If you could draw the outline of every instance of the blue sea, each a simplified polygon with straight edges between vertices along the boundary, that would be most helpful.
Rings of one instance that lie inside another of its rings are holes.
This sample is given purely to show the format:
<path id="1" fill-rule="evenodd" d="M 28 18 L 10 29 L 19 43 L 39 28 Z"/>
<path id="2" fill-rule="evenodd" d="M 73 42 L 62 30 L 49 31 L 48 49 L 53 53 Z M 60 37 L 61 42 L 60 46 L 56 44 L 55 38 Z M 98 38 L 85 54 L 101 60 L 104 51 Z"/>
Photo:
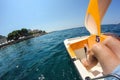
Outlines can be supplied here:
<path id="1" fill-rule="evenodd" d="M 80 36 L 89 35 L 89 32 L 84 28 L 86 27 L 77 27 L 79 28 L 74 28 L 65 30 L 57 31 L 41 36 L 37 37 L 27 40 L 11 45 L 8 46 L 4 48 L 0 49 L 0 80 L 81 80 L 81 78 L 77 71 L 68 54 L 65 48 L 63 41 L 68 38 L 78 37 Z M 109 32 L 114 33 L 118 35 L 120 35 L 120 25 L 106 25 L 102 26 L 102 32 Z"/>

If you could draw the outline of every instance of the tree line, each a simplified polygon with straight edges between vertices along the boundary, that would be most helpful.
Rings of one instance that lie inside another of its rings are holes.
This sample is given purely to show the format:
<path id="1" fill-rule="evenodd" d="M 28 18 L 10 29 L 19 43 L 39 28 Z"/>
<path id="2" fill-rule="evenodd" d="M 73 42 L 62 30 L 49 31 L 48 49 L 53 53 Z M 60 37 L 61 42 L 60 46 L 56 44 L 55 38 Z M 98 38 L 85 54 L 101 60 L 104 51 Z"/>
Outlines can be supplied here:
<path id="1" fill-rule="evenodd" d="M 8 42 L 10 40 L 17 40 L 21 37 L 25 37 L 30 36 L 37 33 L 41 34 L 42 33 L 47 33 L 45 31 L 39 30 L 32 30 L 34 31 L 30 30 L 26 29 L 27 28 L 23 28 L 20 30 L 15 30 L 8 34 L 7 38 Z"/>

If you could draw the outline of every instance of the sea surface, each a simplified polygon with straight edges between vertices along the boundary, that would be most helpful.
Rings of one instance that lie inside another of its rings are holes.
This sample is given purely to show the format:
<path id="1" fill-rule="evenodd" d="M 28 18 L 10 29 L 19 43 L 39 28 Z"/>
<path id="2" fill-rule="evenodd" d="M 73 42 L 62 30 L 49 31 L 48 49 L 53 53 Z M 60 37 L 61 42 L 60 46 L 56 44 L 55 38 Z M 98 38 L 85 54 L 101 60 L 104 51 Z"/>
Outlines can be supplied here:
<path id="1" fill-rule="evenodd" d="M 80 36 L 89 35 L 89 32 L 83 27 L 80 27 L 76 28 L 64 30 L 54 32 L 41 36 L 27 40 L 24 41 L 16 44 L 10 45 L 4 48 L 0 49 L 0 80 L 81 80 L 81 79 L 78 73 L 69 56 L 65 48 L 63 41 L 68 38 L 78 37 Z M 102 26 L 102 32 L 109 32 L 114 33 L 118 35 L 120 35 L 120 25 L 106 25 Z"/>

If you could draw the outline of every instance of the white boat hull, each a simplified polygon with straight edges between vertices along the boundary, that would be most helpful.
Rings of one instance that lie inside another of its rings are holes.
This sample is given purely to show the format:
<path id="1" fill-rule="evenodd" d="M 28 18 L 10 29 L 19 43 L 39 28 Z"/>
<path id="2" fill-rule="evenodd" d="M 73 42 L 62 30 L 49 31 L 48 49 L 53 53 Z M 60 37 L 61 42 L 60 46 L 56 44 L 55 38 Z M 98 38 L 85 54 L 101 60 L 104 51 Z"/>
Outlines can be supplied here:
<path id="1" fill-rule="evenodd" d="M 67 38 L 64 42 L 65 46 L 71 58 L 79 73 L 83 80 L 85 80 L 85 78 L 89 76 L 91 78 L 93 78 L 98 77 L 103 75 L 102 72 L 103 72 L 101 67 L 100 64 L 98 64 L 90 70 L 88 71 L 83 65 L 80 60 L 86 57 L 84 48 L 82 48 L 72 49 L 71 46 L 73 44 L 75 44 L 74 46 L 80 46 L 79 45 L 78 43 L 78 45 L 76 43 L 77 43 L 84 40 L 85 39 L 86 39 L 90 36 L 82 36 L 84 37 L 80 37 L 68 39 Z"/>

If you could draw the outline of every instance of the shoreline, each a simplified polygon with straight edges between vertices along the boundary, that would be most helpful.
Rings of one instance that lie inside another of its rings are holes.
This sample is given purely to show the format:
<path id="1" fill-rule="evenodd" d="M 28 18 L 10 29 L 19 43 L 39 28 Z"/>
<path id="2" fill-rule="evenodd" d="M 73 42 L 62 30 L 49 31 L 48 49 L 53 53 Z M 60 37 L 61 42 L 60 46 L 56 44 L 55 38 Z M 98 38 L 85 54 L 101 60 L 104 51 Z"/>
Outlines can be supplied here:
<path id="1" fill-rule="evenodd" d="M 38 34 L 29 36 L 16 40 L 4 43 L 0 45 L 0 49 L 5 47 L 9 45 L 15 44 L 23 41 L 26 40 L 36 37 L 41 36 L 47 34 L 47 33 L 43 34 Z"/>

